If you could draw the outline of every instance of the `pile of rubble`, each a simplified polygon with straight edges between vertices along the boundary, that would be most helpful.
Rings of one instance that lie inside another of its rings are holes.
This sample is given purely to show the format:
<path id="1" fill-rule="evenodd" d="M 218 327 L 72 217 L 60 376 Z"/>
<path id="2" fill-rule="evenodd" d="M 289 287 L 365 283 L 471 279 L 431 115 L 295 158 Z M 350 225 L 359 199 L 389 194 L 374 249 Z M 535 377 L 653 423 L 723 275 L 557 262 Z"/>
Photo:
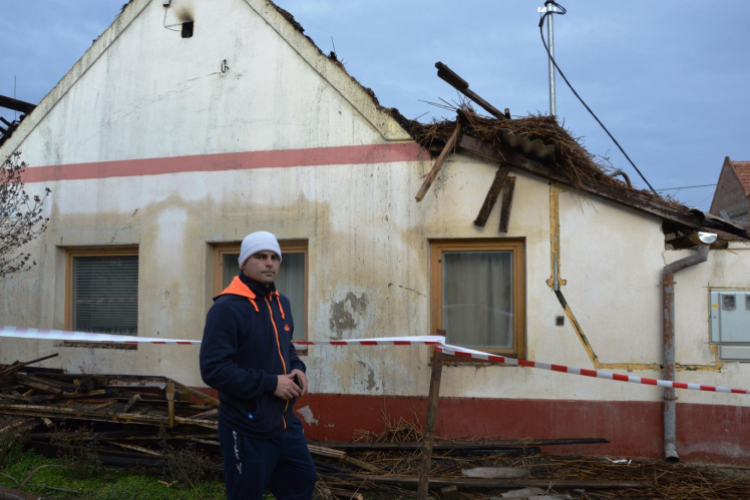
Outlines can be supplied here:
<path id="1" fill-rule="evenodd" d="M 65 456 L 120 467 L 171 467 L 182 461 L 220 475 L 222 468 L 217 430 L 218 399 L 164 377 L 69 374 L 59 370 L 31 366 L 54 355 L 24 363 L 0 367 L 0 447 L 19 439 L 38 452 L 53 457 Z M 671 498 L 744 499 L 750 497 L 750 472 L 741 468 L 700 467 L 645 460 L 616 461 L 600 458 L 541 455 L 541 448 L 558 445 L 607 443 L 603 438 L 483 441 L 434 441 L 429 483 L 431 492 L 442 498 L 557 498 L 594 499 L 667 497 Z M 362 434 L 356 442 L 340 443 L 324 442 L 308 444 L 319 473 L 317 495 L 327 499 L 388 499 L 413 496 L 418 484 L 423 435 L 420 420 L 415 414 L 413 422 L 385 420 L 385 432 Z M 0 486 L 0 498 L 24 498 L 25 493 L 15 490 L 16 497 L 5 497 Z"/>

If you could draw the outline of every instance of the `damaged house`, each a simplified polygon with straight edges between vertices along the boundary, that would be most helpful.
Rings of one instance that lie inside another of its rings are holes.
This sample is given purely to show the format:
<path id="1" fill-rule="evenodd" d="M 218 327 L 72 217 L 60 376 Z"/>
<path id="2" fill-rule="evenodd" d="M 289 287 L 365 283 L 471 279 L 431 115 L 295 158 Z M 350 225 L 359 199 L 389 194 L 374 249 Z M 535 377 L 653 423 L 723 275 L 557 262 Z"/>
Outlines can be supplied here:
<path id="1" fill-rule="evenodd" d="M 277 286 L 293 301 L 297 340 L 430 335 L 443 328 L 452 344 L 523 359 L 665 379 L 720 386 L 747 387 L 750 375 L 750 262 L 745 228 L 632 188 L 626 176 L 607 174 L 554 120 L 544 117 L 512 118 L 491 108 L 488 119 L 463 106 L 449 122 L 425 125 L 403 119 L 397 111 L 385 108 L 337 62 L 322 53 L 289 14 L 265 0 L 173 0 L 168 8 L 156 1 L 134 0 L 2 144 L 0 156 L 21 150 L 29 191 L 53 189 L 46 206 L 50 228 L 28 248 L 39 265 L 0 283 L 0 325 L 200 340 L 210 302 L 236 272 L 240 240 L 252 230 L 269 230 L 280 238 L 285 259 Z M 744 395 L 679 390 L 676 399 L 661 388 L 577 377 L 521 367 L 448 359 L 443 375 L 437 433 L 446 437 L 499 439 L 601 437 L 611 442 L 586 448 L 588 453 L 726 461 L 750 463 L 750 399 Z M 351 440 L 356 429 L 379 430 L 385 413 L 393 417 L 423 414 L 430 375 L 430 347 L 311 347 L 304 354 L 313 391 L 297 404 L 310 438 L 324 440 Z M 44 365 L 77 372 L 168 376 L 188 386 L 202 389 L 196 346 L 143 345 L 118 347 L 39 340 L 1 339 L 0 364 L 60 353 Z M 720 234 L 710 247 L 700 242 L 699 231 Z M 442 76 L 459 88 L 463 82 L 442 65 Z M 665 403 L 677 425 L 665 434 Z M 556 447 L 556 452 L 580 452 L 579 448 Z"/>

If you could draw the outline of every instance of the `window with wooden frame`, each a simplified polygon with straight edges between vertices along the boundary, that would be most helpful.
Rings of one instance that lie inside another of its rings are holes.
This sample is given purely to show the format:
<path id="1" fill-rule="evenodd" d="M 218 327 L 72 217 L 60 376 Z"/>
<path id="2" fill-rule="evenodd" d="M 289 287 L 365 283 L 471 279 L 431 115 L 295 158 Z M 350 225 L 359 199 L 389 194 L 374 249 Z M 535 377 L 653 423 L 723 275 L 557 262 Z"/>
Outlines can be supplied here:
<path id="1" fill-rule="evenodd" d="M 291 305 L 294 327 L 293 340 L 307 340 L 307 315 L 308 263 L 307 240 L 279 240 L 282 253 L 282 262 L 275 283 L 278 291 L 289 298 Z M 240 270 L 238 261 L 241 243 L 224 243 L 215 245 L 214 276 L 214 295 L 218 295 L 221 291 L 229 285 L 233 278 L 239 274 Z"/>
<path id="2" fill-rule="evenodd" d="M 515 239 L 473 239 L 469 240 L 431 240 L 431 333 L 438 329 L 445 330 L 449 344 L 520 358 L 525 358 L 525 262 L 524 241 Z"/>
<path id="3" fill-rule="evenodd" d="M 93 249 L 66 249 L 66 266 L 65 323 L 66 329 L 76 331 L 125 335 L 138 335 L 138 247 Z M 136 348 L 130 345 L 117 347 Z M 78 342 L 66 342 L 66 344 L 75 344 Z"/>

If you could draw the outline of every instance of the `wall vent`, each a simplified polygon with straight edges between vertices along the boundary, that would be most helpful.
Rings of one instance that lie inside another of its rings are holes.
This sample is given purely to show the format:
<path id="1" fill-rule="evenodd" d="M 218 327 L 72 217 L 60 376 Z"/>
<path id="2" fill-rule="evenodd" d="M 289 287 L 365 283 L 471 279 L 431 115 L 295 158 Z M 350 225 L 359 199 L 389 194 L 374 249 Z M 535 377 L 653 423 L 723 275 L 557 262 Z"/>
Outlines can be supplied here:
<path id="1" fill-rule="evenodd" d="M 193 36 L 194 28 L 194 21 L 190 21 L 182 24 L 181 37 L 184 38 L 190 38 Z"/>

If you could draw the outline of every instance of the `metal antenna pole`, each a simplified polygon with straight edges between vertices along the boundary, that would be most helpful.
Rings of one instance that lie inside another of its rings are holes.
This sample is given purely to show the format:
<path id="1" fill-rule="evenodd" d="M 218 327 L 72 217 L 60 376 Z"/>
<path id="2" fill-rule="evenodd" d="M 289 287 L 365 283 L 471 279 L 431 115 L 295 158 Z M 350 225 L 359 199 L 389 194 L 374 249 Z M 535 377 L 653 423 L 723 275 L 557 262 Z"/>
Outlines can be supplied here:
<path id="1" fill-rule="evenodd" d="M 549 81 L 550 115 L 556 117 L 555 75 L 555 68 L 552 59 L 554 56 L 554 44 L 553 15 L 546 16 L 548 45 L 551 58 L 548 59 Z M 545 7 L 538 8 L 538 12 L 543 14 L 547 12 L 555 12 L 554 2 L 550 0 L 545 1 Z"/>

